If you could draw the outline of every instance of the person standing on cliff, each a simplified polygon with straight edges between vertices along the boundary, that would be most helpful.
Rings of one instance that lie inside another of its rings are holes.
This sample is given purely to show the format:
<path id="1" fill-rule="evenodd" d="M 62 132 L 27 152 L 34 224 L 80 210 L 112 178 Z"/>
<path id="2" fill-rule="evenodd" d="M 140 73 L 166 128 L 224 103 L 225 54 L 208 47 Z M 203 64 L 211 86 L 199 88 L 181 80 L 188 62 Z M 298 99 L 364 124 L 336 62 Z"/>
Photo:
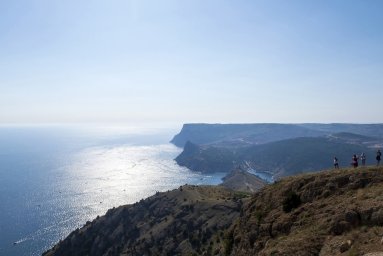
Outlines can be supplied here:
<path id="1" fill-rule="evenodd" d="M 337 157 L 335 155 L 333 162 L 334 160 L 334 167 L 335 169 L 339 169 L 339 165 Z"/>
<path id="2" fill-rule="evenodd" d="M 381 158 L 381 152 L 379 149 L 377 152 L 376 158 L 377 162 L 377 166 L 379 166 Z"/>
<path id="3" fill-rule="evenodd" d="M 366 156 L 364 152 L 362 152 L 362 155 L 361 153 L 360 157 L 362 164 L 362 166 L 365 166 L 366 160 Z"/>
<path id="4" fill-rule="evenodd" d="M 354 168 L 357 168 L 358 166 L 358 159 L 357 155 L 354 154 L 352 158 L 352 163 L 351 163 Z"/>

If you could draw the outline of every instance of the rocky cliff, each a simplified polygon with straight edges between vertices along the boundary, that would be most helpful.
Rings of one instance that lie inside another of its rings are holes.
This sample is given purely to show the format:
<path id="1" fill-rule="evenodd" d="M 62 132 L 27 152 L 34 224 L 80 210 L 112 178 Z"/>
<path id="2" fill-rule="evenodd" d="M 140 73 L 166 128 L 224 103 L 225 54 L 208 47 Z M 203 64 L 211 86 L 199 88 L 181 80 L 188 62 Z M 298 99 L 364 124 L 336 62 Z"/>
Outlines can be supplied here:
<path id="1" fill-rule="evenodd" d="M 383 233 L 383 167 L 371 167 L 367 168 L 345 169 L 308 174 L 285 178 L 271 185 L 267 185 L 253 195 L 231 191 L 219 186 L 183 186 L 176 190 L 158 194 L 132 205 L 122 206 L 111 210 L 104 216 L 97 218 L 74 232 L 43 255 L 293 255 L 363 255 L 374 252 L 383 252 L 381 241 Z"/>

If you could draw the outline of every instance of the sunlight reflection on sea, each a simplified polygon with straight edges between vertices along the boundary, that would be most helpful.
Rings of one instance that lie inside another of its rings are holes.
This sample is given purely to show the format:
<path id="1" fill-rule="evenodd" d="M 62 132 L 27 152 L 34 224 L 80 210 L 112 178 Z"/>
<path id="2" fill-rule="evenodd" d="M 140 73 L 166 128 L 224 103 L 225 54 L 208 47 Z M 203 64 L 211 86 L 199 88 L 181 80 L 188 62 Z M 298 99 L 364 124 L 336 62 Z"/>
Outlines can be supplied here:
<path id="1" fill-rule="evenodd" d="M 0 255 L 39 255 L 53 245 L 59 240 L 64 238 L 72 231 L 97 217 L 106 213 L 108 209 L 126 204 L 130 204 L 152 195 L 157 191 L 164 191 L 173 189 L 184 184 L 217 184 L 221 182 L 222 173 L 211 175 L 203 175 L 179 166 L 173 160 L 182 150 L 168 143 L 136 143 L 143 140 L 132 135 L 121 139 L 117 136 L 113 137 L 113 142 L 105 142 L 109 135 L 104 137 L 96 143 L 81 142 L 80 145 L 63 150 L 63 143 L 54 144 L 52 137 L 43 140 L 26 138 L 24 142 L 16 147 L 10 138 L 13 148 L 11 153 L 10 147 L 0 147 L 4 155 L 0 155 L 0 163 L 3 168 L 0 171 L 1 198 L 3 210 L 0 214 L 0 226 L 2 230 L 0 237 Z M 71 138 L 64 141 L 74 144 L 79 139 Z"/>

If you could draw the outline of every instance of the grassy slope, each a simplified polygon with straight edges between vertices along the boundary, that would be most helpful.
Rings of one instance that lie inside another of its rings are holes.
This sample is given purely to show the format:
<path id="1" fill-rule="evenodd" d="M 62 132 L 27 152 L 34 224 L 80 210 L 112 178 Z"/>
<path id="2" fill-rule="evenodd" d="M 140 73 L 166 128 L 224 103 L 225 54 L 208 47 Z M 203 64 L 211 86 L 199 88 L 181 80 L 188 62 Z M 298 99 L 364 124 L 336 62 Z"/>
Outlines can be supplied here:
<path id="1" fill-rule="evenodd" d="M 244 214 L 231 229 L 231 235 L 233 246 L 232 255 L 362 255 L 368 252 L 383 251 L 383 246 L 380 242 L 383 230 L 382 226 L 383 222 L 383 168 L 375 168 L 371 167 L 333 171 L 328 171 L 315 174 L 309 174 L 286 178 L 272 185 L 267 186 L 254 196 L 251 201 L 244 209 Z M 300 197 L 302 204 L 288 212 L 283 211 L 283 204 L 286 199 L 287 195 L 291 191 Z"/>

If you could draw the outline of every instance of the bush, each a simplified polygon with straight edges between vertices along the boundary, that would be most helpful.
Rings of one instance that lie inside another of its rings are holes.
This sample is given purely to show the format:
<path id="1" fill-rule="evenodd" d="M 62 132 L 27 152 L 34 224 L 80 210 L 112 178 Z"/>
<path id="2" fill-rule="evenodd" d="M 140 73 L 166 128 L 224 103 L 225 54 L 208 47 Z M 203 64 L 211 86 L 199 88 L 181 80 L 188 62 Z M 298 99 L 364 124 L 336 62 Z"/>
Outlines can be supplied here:
<path id="1" fill-rule="evenodd" d="M 301 204 L 301 200 L 299 195 L 292 191 L 289 191 L 286 197 L 283 202 L 283 208 L 284 212 L 291 212 L 292 209 L 296 208 Z"/>

